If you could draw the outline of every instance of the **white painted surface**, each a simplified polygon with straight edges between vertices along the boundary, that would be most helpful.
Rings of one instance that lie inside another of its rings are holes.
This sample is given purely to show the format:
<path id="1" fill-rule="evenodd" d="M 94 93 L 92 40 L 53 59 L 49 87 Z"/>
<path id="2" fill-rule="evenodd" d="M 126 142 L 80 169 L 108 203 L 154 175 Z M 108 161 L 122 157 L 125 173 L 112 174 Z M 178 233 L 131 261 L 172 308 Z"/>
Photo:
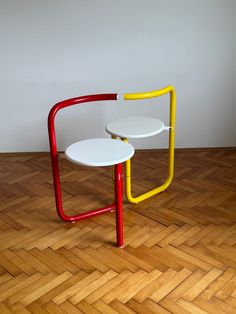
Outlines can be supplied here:
<path id="1" fill-rule="evenodd" d="M 124 93 L 153 90 L 171 84 L 175 86 L 177 93 L 176 147 L 236 146 L 236 64 L 235 60 L 236 52 L 235 20 L 236 0 L 102 0 L 98 1 L 90 0 L 0 0 L 0 41 L 1 45 L 0 72 L 0 152 L 19 151 L 48 151 L 47 116 L 50 109 L 57 101 L 75 96 L 95 93 L 112 92 Z M 86 138 L 108 136 L 103 127 L 114 119 L 131 115 L 140 115 L 160 118 L 168 126 L 168 97 L 156 100 L 124 102 L 122 98 L 116 102 L 89 104 L 63 110 L 58 116 L 57 125 L 59 150 L 63 150 L 71 143 Z M 138 148 L 166 147 L 168 142 L 168 132 L 163 132 L 157 137 L 130 141 Z"/>
<path id="2" fill-rule="evenodd" d="M 121 137 L 122 138 L 144 138 L 156 135 L 160 133 L 164 130 L 165 126 L 163 122 L 161 120 L 154 118 L 139 116 L 128 116 L 130 117 L 126 117 L 114 120 L 107 124 L 105 129 L 109 134 Z"/>
<path id="3" fill-rule="evenodd" d="M 73 162 L 79 164 L 87 166 L 108 166 L 117 164 L 125 161 L 131 158 L 134 154 L 134 149 L 132 145 L 128 143 L 118 140 L 103 138 L 98 138 L 94 139 L 90 139 L 77 142 L 71 145 L 65 150 L 65 154 L 68 159 Z"/>

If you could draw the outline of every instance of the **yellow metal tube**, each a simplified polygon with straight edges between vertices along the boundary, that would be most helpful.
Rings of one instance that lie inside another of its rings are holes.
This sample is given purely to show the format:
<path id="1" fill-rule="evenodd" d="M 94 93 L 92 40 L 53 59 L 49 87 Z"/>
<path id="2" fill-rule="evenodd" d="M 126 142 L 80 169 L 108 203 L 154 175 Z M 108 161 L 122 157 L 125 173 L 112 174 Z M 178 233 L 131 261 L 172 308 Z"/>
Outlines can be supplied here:
<path id="1" fill-rule="evenodd" d="M 128 93 L 124 94 L 124 99 L 127 100 L 139 100 L 151 98 L 159 97 L 164 95 L 168 93 L 170 93 L 174 90 L 173 86 L 168 85 L 168 86 L 165 87 L 161 89 L 152 91 L 145 92 L 133 93 Z"/>
<path id="2" fill-rule="evenodd" d="M 168 171 L 168 176 L 165 181 L 162 185 L 158 187 L 139 196 L 135 197 L 132 196 L 131 187 L 131 160 L 126 161 L 126 195 L 129 202 L 134 203 L 138 203 L 165 190 L 169 186 L 172 181 L 174 173 L 174 156 L 175 134 L 175 127 L 176 99 L 176 95 L 175 90 L 173 86 L 167 86 L 167 87 L 154 91 L 139 93 L 125 94 L 124 97 L 125 100 L 136 100 L 149 98 L 158 97 L 170 93 L 170 111 L 169 122 L 170 126 L 169 133 L 169 148 Z M 128 142 L 128 139 L 121 139 L 124 141 Z"/>

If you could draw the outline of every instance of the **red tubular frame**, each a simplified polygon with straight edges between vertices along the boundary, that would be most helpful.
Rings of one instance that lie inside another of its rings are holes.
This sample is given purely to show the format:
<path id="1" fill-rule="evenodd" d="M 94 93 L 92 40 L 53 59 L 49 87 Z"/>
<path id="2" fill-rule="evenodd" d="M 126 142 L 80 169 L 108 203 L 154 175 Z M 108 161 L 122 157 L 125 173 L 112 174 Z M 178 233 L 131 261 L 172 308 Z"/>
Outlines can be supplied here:
<path id="1" fill-rule="evenodd" d="M 90 95 L 78 97 L 62 101 L 54 105 L 54 106 L 50 111 L 48 118 L 48 127 L 52 168 L 54 185 L 55 197 L 57 212 L 60 218 L 65 221 L 70 222 L 78 221 L 87 218 L 91 217 L 111 211 L 116 209 L 116 218 L 117 240 L 117 246 L 123 246 L 123 229 L 122 206 L 122 164 L 115 165 L 115 202 L 105 207 L 93 210 L 83 213 L 72 216 L 66 215 L 63 210 L 61 188 L 59 170 L 57 145 L 56 141 L 55 122 L 55 118 L 58 111 L 62 109 L 70 106 L 79 104 L 87 102 L 100 101 L 113 100 L 117 100 L 117 94 L 99 94 L 95 95 Z"/>
<path id="2" fill-rule="evenodd" d="M 117 243 L 118 247 L 122 247 L 124 243 L 123 234 L 123 221 L 122 202 L 122 164 L 118 164 L 116 165 L 115 166 L 115 197 L 116 217 L 116 225 Z"/>

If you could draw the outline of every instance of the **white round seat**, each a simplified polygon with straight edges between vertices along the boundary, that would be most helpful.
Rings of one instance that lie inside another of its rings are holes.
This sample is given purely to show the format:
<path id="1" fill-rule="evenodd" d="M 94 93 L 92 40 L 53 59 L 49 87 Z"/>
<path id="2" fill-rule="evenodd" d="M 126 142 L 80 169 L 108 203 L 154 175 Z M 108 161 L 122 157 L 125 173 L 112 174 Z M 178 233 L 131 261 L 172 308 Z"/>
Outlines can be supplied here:
<path id="1" fill-rule="evenodd" d="M 134 149 L 132 145 L 118 140 L 106 138 L 98 138 L 94 139 L 83 140 L 70 145 L 65 151 L 65 154 L 68 159 L 73 162 L 79 164 L 87 166 L 108 166 L 118 164 L 123 162 L 131 158 L 134 154 Z"/>
<path id="2" fill-rule="evenodd" d="M 143 138 L 152 136 L 157 134 L 163 131 L 165 127 L 164 123 L 161 120 L 154 118 L 139 116 L 129 116 L 131 117 L 126 117 L 117 119 L 112 121 L 106 125 L 106 130 L 109 134 L 117 136 L 123 138 Z"/>

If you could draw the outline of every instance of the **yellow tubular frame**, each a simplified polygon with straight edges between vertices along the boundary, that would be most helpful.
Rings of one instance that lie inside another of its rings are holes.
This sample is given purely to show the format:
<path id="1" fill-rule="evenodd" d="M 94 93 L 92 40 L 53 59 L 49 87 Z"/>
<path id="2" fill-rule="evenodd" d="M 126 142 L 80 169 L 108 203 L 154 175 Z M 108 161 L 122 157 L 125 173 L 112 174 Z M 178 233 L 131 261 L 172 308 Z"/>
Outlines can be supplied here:
<path id="1" fill-rule="evenodd" d="M 129 202 L 134 203 L 138 203 L 165 190 L 169 186 L 172 181 L 174 173 L 174 152 L 175 130 L 175 124 L 176 102 L 176 95 L 175 90 L 173 86 L 167 86 L 158 90 L 147 92 L 127 94 L 124 94 L 124 100 L 138 100 L 150 98 L 159 97 L 169 93 L 170 95 L 170 106 L 169 125 L 170 129 L 169 130 L 169 147 L 168 176 L 164 183 L 160 186 L 141 195 L 133 198 L 131 191 L 131 160 L 126 161 L 126 195 Z M 128 142 L 128 139 L 121 139 L 124 141 Z"/>

